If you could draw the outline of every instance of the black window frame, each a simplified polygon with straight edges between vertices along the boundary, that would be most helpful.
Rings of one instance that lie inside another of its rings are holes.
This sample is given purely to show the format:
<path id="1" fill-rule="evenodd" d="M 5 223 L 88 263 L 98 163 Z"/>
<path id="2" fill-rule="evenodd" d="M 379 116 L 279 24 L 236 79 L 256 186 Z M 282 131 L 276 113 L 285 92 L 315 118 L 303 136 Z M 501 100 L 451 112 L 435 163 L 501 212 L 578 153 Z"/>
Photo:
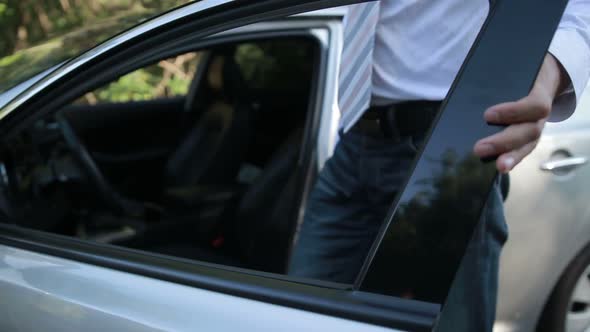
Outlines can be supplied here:
<path id="1" fill-rule="evenodd" d="M 431 329 L 439 313 L 440 305 L 396 298 L 365 292 L 364 272 L 354 285 L 344 285 L 313 281 L 292 280 L 286 277 L 205 263 L 201 263 L 123 248 L 83 241 L 73 238 L 24 229 L 8 225 L 0 225 L 0 243 L 7 245 L 132 273 L 238 296 L 371 323 L 401 329 L 424 331 Z M 363 2 L 359 0 L 261 0 L 250 3 L 237 1 L 185 16 L 144 36 L 130 40 L 62 77 L 51 85 L 19 106 L 17 112 L 10 112 L 0 123 L 1 140 L 5 140 L 22 129 L 20 124 L 42 106 L 49 108 L 57 105 L 59 101 L 48 101 L 52 95 L 68 96 L 68 81 L 77 75 L 91 77 L 93 73 L 109 70 L 117 70 L 117 62 L 161 42 L 184 33 L 199 31 L 193 38 L 201 38 L 207 35 L 229 29 L 234 25 L 243 25 L 274 17 L 328 7 Z M 497 0 L 478 38 L 450 92 L 442 111 L 415 165 L 409 184 L 420 169 L 426 154 L 435 144 L 432 138 L 437 136 L 436 128 L 461 107 L 474 105 L 453 104 L 453 95 L 462 89 L 461 83 L 469 70 L 477 72 L 490 58 L 482 62 L 476 52 L 491 41 L 483 35 L 493 26 L 492 22 L 518 15 L 510 11 L 511 6 L 535 7 L 538 14 L 515 17 L 524 25 L 548 21 L 541 18 L 541 11 L 544 18 L 557 16 L 554 6 L 565 8 L 566 0 L 557 0 L 538 3 L 534 0 Z M 527 93 L 547 48 L 543 49 L 539 45 L 548 45 L 554 32 L 554 27 L 536 34 L 535 38 L 520 41 L 512 51 L 522 57 L 533 56 L 534 68 L 518 72 L 515 77 L 519 87 L 508 94 L 498 87 L 494 90 L 502 100 Z M 383 236 L 395 215 L 398 202 L 408 191 L 407 184 L 396 200 L 382 232 Z M 480 119 L 476 124 L 478 137 L 498 131 L 499 127 L 486 126 Z M 376 240 L 364 270 L 370 274 L 372 259 L 382 247 L 382 237 Z M 512 40 L 512 32 L 505 29 L 493 41 L 492 45 L 502 45 L 502 37 L 509 36 L 504 40 Z M 306 126 L 311 130 L 306 137 L 316 142 L 318 121 Z M 489 189 L 492 181 L 487 177 L 484 184 Z M 536 46 L 532 52 L 529 46 L 533 40 Z M 486 99 L 487 106 L 495 99 Z M 494 10 L 501 5 L 504 11 Z M 488 192 L 484 190 L 478 194 L 483 195 Z M 177 43 L 185 42 L 181 37 Z"/>

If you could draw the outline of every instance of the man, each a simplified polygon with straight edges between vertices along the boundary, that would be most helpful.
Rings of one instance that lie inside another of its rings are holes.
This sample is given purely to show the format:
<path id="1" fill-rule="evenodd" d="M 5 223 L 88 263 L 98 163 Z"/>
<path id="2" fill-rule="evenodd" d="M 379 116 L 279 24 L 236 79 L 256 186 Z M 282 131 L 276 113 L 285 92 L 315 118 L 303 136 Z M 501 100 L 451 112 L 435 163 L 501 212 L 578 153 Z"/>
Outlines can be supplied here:
<path id="1" fill-rule="evenodd" d="M 291 275 L 348 283 L 354 281 L 392 201 L 405 178 L 419 145 L 486 18 L 489 9 L 488 0 L 443 0 L 383 0 L 376 2 L 350 6 L 345 22 L 345 40 L 340 77 L 341 138 L 333 157 L 326 163 L 310 196 L 305 216 L 291 260 L 289 271 Z M 497 157 L 496 166 L 501 173 L 508 173 L 534 149 L 547 119 L 559 121 L 568 117 L 575 109 L 576 98 L 580 96 L 590 74 L 590 0 L 570 0 L 568 6 L 531 92 L 520 100 L 499 104 L 485 111 L 483 121 L 507 126 L 502 132 L 479 140 L 474 147 L 474 153 L 481 158 Z M 448 299 L 440 330 L 465 331 L 491 331 L 495 315 L 499 253 L 508 233 L 497 183 L 489 198 Z"/>

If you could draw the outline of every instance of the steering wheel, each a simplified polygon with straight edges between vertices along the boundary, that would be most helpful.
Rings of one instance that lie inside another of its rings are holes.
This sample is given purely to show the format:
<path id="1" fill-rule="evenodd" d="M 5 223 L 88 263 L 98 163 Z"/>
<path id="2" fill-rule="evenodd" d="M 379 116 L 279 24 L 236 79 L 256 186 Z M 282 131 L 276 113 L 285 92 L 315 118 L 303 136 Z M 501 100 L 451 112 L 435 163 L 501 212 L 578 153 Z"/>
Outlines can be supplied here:
<path id="1" fill-rule="evenodd" d="M 146 214 L 146 208 L 144 204 L 132 200 L 125 197 L 116 191 L 110 184 L 105 177 L 87 149 L 84 145 L 62 111 L 55 116 L 63 137 L 70 151 L 81 165 L 83 169 L 94 185 L 102 199 L 112 208 L 118 212 L 133 216 L 140 216 Z"/>

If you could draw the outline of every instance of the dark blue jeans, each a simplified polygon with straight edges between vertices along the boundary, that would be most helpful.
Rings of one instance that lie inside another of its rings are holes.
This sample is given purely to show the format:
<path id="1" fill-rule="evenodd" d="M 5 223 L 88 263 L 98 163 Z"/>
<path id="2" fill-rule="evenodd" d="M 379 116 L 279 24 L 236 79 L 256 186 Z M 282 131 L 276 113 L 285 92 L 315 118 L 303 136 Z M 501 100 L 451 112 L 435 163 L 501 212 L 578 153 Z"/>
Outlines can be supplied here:
<path id="1" fill-rule="evenodd" d="M 289 268 L 290 275 L 343 283 L 353 283 L 361 267 L 398 190 L 407 176 L 412 162 L 422 141 L 421 137 L 406 137 L 398 141 L 368 136 L 358 130 L 353 129 L 341 137 L 333 156 L 321 172 L 308 200 L 304 220 L 297 237 Z M 437 331 L 491 331 L 494 319 L 498 284 L 498 267 L 500 251 L 507 237 L 507 229 L 503 212 L 502 197 L 497 183 L 490 196 L 449 295 L 438 325 Z"/>

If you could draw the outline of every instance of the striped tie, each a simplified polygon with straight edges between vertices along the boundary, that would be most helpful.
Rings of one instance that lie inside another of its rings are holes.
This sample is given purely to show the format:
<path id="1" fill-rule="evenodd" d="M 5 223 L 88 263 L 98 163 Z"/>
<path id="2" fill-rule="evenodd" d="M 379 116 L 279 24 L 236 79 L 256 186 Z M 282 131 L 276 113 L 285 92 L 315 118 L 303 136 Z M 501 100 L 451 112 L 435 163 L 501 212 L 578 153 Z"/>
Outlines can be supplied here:
<path id="1" fill-rule="evenodd" d="M 344 41 L 339 80 L 339 105 L 341 113 L 340 129 L 347 132 L 360 117 L 365 109 L 369 107 L 371 98 L 373 59 L 373 50 L 375 42 L 375 33 L 379 15 L 379 1 L 365 3 L 349 6 L 349 10 L 344 23 Z"/>

